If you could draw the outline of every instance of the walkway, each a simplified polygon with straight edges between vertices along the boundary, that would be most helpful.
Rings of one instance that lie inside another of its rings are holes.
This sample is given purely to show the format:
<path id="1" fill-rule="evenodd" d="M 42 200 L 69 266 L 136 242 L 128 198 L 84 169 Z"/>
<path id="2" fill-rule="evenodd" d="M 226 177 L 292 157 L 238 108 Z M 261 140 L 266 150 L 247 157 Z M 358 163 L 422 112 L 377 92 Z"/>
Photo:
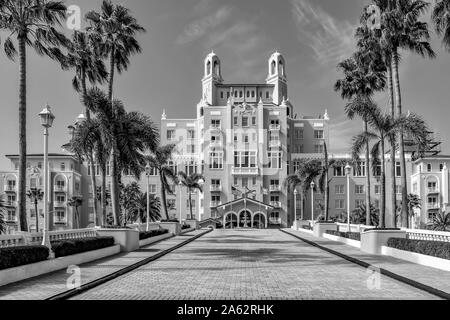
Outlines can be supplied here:
<path id="1" fill-rule="evenodd" d="M 216 230 L 158 260 L 74 298 L 77 299 L 126 299 L 135 300 L 142 299 L 159 300 L 192 299 L 198 300 L 207 299 L 251 300 L 320 299 L 436 299 L 432 295 L 384 276 L 376 278 L 366 269 L 303 242 L 277 230 Z"/>

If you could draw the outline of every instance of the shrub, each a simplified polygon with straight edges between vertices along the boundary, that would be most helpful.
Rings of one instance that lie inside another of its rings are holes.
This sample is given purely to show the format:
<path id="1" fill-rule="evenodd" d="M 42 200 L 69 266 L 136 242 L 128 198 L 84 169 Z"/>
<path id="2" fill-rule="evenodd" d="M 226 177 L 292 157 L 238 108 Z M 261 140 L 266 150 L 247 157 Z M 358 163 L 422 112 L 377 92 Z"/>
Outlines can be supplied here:
<path id="1" fill-rule="evenodd" d="M 177 219 L 170 219 L 168 220 L 161 220 L 161 222 L 169 222 L 173 223 L 174 222 L 179 223 L 179 220 Z"/>
<path id="2" fill-rule="evenodd" d="M 308 230 L 312 230 L 314 229 L 310 226 L 308 225 L 304 225 L 303 224 L 302 229 Z"/>
<path id="3" fill-rule="evenodd" d="M 390 238 L 388 241 L 388 247 L 411 252 L 432 256 L 444 259 L 450 260 L 450 243 L 448 242 L 433 241 L 419 240 L 406 239 L 398 238 Z"/>
<path id="4" fill-rule="evenodd" d="M 183 224 L 185 225 L 182 225 L 182 230 L 189 229 L 191 228 L 191 226 L 187 224 Z"/>
<path id="5" fill-rule="evenodd" d="M 104 248 L 114 245 L 114 237 L 96 237 L 94 238 L 87 238 L 73 239 L 54 241 L 51 244 L 56 258 L 61 257 L 72 255 Z"/>
<path id="6" fill-rule="evenodd" d="M 340 237 L 358 241 L 361 241 L 361 235 L 360 233 L 350 232 L 343 232 L 327 230 L 326 233 L 332 235 Z"/>
<path id="7" fill-rule="evenodd" d="M 36 263 L 42 261 L 47 260 L 49 253 L 48 248 L 44 246 L 24 246 L 20 247 L 16 247 L 0 248 L 0 270 L 16 267 L 29 264 Z"/>
<path id="8" fill-rule="evenodd" d="M 165 229 L 160 229 L 158 230 L 153 230 L 146 232 L 140 232 L 139 237 L 140 240 L 144 240 L 149 238 L 154 237 L 165 234 L 167 234 L 169 231 Z"/>

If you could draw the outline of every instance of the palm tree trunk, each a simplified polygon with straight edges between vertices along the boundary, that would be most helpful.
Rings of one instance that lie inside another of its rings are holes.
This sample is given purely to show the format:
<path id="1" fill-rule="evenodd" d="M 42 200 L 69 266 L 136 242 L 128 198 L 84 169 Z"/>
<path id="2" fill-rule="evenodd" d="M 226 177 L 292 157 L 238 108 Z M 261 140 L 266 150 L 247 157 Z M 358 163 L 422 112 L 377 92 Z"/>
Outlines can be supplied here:
<path id="1" fill-rule="evenodd" d="M 380 208 L 380 212 L 379 227 L 381 228 L 385 228 L 386 226 L 385 222 L 386 218 L 386 187 L 386 182 L 385 161 L 385 150 L 384 137 L 382 137 L 381 146 L 382 163 L 381 168 L 381 193 L 380 200 L 381 204 Z"/>
<path id="2" fill-rule="evenodd" d="M 27 95 L 26 80 L 27 69 L 26 62 L 26 45 L 24 36 L 20 36 L 18 39 L 19 43 L 19 57 L 20 61 L 19 68 L 20 79 L 19 92 L 19 170 L 18 193 L 18 204 L 19 214 L 20 230 L 26 232 L 28 231 L 26 211 L 26 170 L 27 154 L 26 131 L 26 99 Z"/>
<path id="3" fill-rule="evenodd" d="M 401 170 L 401 182 L 402 198 L 401 221 L 401 226 L 407 228 L 408 226 L 408 215 L 407 211 L 408 193 L 407 188 L 406 165 L 404 145 L 404 139 L 403 134 L 401 129 L 399 136 L 399 147 Z M 393 53 L 392 66 L 393 77 L 395 92 L 396 100 L 397 116 L 402 116 L 402 105 L 400 83 L 398 68 L 399 57 L 396 49 Z"/>
<path id="4" fill-rule="evenodd" d="M 93 202 L 94 208 L 93 206 L 94 216 L 94 226 L 98 226 L 98 213 L 97 208 L 96 193 L 97 187 L 96 178 L 95 174 L 91 174 L 91 182 L 93 193 Z M 83 98 L 83 102 L 87 94 L 86 74 L 85 70 L 82 70 L 82 82 Z M 92 173 L 95 173 L 94 156 L 92 150 L 88 156 L 90 161 L 90 169 Z M 85 114 L 86 112 L 86 119 L 89 121 L 91 118 L 90 111 L 86 106 Z"/>
<path id="5" fill-rule="evenodd" d="M 115 49 L 113 45 L 110 56 L 110 66 L 109 83 L 108 92 L 110 101 L 112 102 L 113 98 L 113 88 L 115 72 Z"/>
<path id="6" fill-rule="evenodd" d="M 391 223 L 393 227 L 396 227 L 397 222 L 396 215 L 396 208 L 397 204 L 396 193 L 396 148 L 395 141 L 391 141 L 391 167 L 390 165 L 391 171 L 391 211 L 392 209 Z M 395 106 L 393 86 L 392 70 L 392 66 L 390 64 L 387 68 L 387 75 L 389 95 L 389 101 L 391 109 L 391 114 L 392 118 L 395 118 Z"/>
<path id="7" fill-rule="evenodd" d="M 304 219 L 304 208 L 305 210 L 304 206 L 305 208 L 304 201 L 304 191 L 302 190 L 300 195 L 301 199 L 300 198 L 301 202 L 301 218 L 303 222 Z"/>
<path id="8" fill-rule="evenodd" d="M 102 215 L 103 225 L 107 226 L 106 207 L 106 201 L 107 203 L 106 196 L 106 173 L 103 169 L 102 171 L 102 176 L 101 197 Z"/>
<path id="9" fill-rule="evenodd" d="M 36 198 L 35 200 L 35 204 L 34 202 L 35 206 L 36 222 L 36 232 L 39 232 L 39 221 L 38 206 L 38 202 Z"/>
<path id="10" fill-rule="evenodd" d="M 192 204 L 191 195 L 191 191 L 192 190 L 188 189 L 189 195 L 189 206 L 190 210 L 191 220 L 193 220 L 193 215 Z"/>
<path id="11" fill-rule="evenodd" d="M 120 209 L 119 196 L 118 165 L 117 167 L 118 151 L 117 142 L 114 138 L 113 140 L 113 144 L 112 161 L 111 165 L 112 169 L 111 198 L 114 220 L 114 224 L 117 225 L 120 223 Z"/>
<path id="12" fill-rule="evenodd" d="M 371 225 L 371 214 L 370 210 L 371 206 L 371 192 L 370 171 L 370 149 L 369 141 L 367 141 L 366 144 L 366 191 L 366 225 L 369 226 Z M 366 119 L 364 121 L 364 132 L 367 133 L 368 131 L 368 123 Z"/>
<path id="13" fill-rule="evenodd" d="M 326 143 L 324 143 L 324 147 L 325 165 L 324 167 L 325 171 L 325 193 L 324 197 L 325 213 L 325 222 L 329 221 L 328 220 L 329 214 L 329 183 L 328 179 L 329 173 L 329 165 L 328 152 Z"/>
<path id="14" fill-rule="evenodd" d="M 166 220 L 169 220 L 167 205 L 166 196 L 166 192 L 164 183 L 161 171 L 160 172 L 161 190 L 161 198 L 162 206 L 164 210 L 164 213 L 166 217 Z"/>

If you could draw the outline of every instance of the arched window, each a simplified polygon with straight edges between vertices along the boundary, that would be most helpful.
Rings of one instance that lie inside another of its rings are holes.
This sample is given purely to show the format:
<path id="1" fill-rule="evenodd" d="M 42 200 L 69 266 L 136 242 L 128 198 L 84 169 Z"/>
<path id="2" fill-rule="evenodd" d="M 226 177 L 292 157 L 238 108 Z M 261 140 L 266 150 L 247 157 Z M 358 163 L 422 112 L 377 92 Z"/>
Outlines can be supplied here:
<path id="1" fill-rule="evenodd" d="M 255 91 L 252 91 L 252 98 L 255 98 Z"/>
<path id="2" fill-rule="evenodd" d="M 250 98 L 250 91 L 247 91 L 247 98 Z"/>
<path id="3" fill-rule="evenodd" d="M 290 108 L 287 108 L 287 116 L 290 117 Z"/>
<path id="4" fill-rule="evenodd" d="M 271 75 L 274 75 L 275 74 L 276 66 L 276 62 L 274 61 L 272 61 L 271 66 Z"/>
<path id="5" fill-rule="evenodd" d="M 212 62 L 208 61 L 207 66 L 207 75 L 210 75 L 211 73 L 211 63 Z"/>
<path id="6" fill-rule="evenodd" d="M 279 74 L 283 76 L 284 76 L 284 65 L 282 61 L 280 61 L 279 64 Z"/>
<path id="7" fill-rule="evenodd" d="M 239 93 L 240 98 L 243 98 L 243 91 L 240 91 L 240 95 Z"/>
<path id="8" fill-rule="evenodd" d="M 220 75 L 220 70 L 218 61 L 214 61 L 214 71 L 216 75 Z"/>
<path id="9" fill-rule="evenodd" d="M 204 115 L 204 109 L 205 108 L 201 107 L 200 112 L 201 117 L 205 116 Z"/>

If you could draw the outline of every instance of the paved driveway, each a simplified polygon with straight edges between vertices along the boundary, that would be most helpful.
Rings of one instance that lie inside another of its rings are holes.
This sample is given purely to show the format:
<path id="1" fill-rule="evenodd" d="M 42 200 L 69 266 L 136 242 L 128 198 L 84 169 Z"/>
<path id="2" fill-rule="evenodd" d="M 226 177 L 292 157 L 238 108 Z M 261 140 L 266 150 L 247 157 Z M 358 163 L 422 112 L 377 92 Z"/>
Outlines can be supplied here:
<path id="1" fill-rule="evenodd" d="M 152 300 L 189 299 L 229 299 L 236 300 L 247 299 L 251 300 L 280 299 L 433 299 L 433 296 L 384 276 L 379 276 L 357 265 L 304 243 L 277 230 L 217 230 L 158 260 L 117 279 L 76 297 L 76 299 L 148 299 Z"/>

